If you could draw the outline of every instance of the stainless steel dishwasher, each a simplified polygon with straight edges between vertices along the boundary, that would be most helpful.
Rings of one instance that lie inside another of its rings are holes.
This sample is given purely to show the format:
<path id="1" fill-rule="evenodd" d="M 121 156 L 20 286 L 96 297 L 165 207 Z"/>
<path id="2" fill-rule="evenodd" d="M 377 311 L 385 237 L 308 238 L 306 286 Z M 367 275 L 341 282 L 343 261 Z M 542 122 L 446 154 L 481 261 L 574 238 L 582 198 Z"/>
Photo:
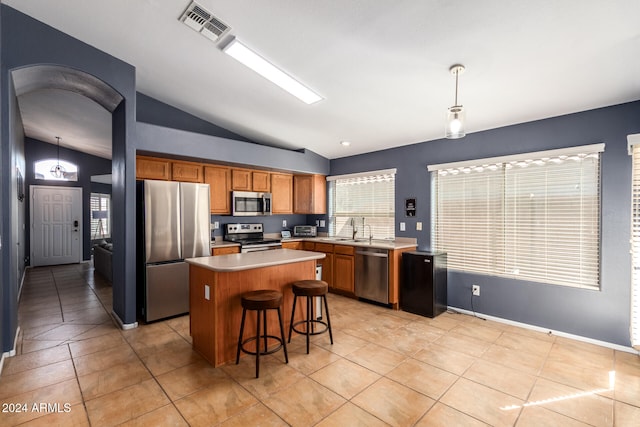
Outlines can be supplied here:
<path id="1" fill-rule="evenodd" d="M 358 248 L 355 253 L 355 277 L 354 284 L 356 296 L 365 299 L 385 304 L 389 304 L 388 293 L 388 250 L 371 248 Z"/>

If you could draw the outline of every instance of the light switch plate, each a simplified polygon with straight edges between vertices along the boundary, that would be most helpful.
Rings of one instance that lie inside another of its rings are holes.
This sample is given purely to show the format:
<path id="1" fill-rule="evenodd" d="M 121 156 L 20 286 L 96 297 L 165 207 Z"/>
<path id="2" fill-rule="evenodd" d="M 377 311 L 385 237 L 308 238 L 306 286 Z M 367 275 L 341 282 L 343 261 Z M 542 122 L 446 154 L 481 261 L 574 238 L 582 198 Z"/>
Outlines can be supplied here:
<path id="1" fill-rule="evenodd" d="M 214 230 L 220 229 L 219 228 L 219 223 L 218 221 L 214 221 L 213 226 Z"/>
<path id="2" fill-rule="evenodd" d="M 320 227 L 323 228 L 326 226 L 325 220 L 320 220 Z"/>
<path id="3" fill-rule="evenodd" d="M 406 226 L 405 222 L 400 222 L 400 231 L 404 231 L 406 230 Z"/>
<path id="4" fill-rule="evenodd" d="M 287 222 L 286 220 L 282 220 L 282 226 L 283 228 L 287 227 Z"/>
<path id="5" fill-rule="evenodd" d="M 416 225 L 416 230 L 418 231 L 422 231 L 422 222 L 417 222 Z"/>

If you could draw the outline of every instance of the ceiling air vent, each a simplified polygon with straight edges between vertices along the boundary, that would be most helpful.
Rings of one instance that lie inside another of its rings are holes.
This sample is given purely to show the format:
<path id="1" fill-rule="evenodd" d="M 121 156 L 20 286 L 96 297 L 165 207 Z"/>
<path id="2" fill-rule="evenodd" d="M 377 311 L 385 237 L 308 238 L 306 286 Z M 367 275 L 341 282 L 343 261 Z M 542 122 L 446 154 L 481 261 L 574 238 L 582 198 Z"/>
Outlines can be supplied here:
<path id="1" fill-rule="evenodd" d="M 201 6 L 195 2 L 191 2 L 191 3 L 179 19 L 189 27 L 211 40 L 216 41 L 230 30 L 230 27 L 225 24 Z"/>

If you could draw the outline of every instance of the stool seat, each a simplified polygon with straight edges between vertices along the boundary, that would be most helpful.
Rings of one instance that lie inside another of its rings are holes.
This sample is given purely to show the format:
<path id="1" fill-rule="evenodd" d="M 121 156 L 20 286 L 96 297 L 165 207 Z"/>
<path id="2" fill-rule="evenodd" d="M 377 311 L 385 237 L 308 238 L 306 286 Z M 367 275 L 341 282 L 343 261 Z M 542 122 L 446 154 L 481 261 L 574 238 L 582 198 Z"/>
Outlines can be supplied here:
<path id="1" fill-rule="evenodd" d="M 244 293 L 241 297 L 241 306 L 248 310 L 259 310 L 274 309 L 281 306 L 283 297 L 282 293 L 274 290 L 257 290 Z"/>
<path id="2" fill-rule="evenodd" d="M 301 280 L 292 283 L 292 290 L 295 296 L 321 296 L 325 295 L 328 291 L 328 285 L 325 281 L 317 280 Z"/>

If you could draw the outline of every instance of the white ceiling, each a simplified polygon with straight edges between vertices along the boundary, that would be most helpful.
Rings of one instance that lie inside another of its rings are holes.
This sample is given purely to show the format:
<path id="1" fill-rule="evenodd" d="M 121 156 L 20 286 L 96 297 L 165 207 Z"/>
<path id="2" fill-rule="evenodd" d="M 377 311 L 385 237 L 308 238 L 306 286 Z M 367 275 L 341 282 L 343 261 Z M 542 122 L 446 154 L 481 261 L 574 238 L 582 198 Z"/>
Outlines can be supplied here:
<path id="1" fill-rule="evenodd" d="M 330 159 L 444 137 L 445 109 L 453 104 L 455 81 L 448 68 L 459 62 L 467 67 L 460 79 L 459 101 L 467 111 L 467 133 L 640 99 L 640 0 L 586 0 L 538 1 L 390 0 L 312 1 L 198 0 L 201 5 L 231 27 L 230 34 L 322 95 L 325 99 L 311 106 L 304 104 L 224 54 L 218 46 L 178 21 L 190 0 L 2 0 L 6 4 L 135 66 L 138 91 L 258 142 L 293 149 L 307 148 Z M 47 110 L 31 99 L 23 111 L 26 135 L 54 131 L 28 117 L 33 110 Z M 66 121 L 59 126 L 70 130 L 75 126 Z M 350 148 L 339 145 L 342 140 L 352 141 Z"/>

